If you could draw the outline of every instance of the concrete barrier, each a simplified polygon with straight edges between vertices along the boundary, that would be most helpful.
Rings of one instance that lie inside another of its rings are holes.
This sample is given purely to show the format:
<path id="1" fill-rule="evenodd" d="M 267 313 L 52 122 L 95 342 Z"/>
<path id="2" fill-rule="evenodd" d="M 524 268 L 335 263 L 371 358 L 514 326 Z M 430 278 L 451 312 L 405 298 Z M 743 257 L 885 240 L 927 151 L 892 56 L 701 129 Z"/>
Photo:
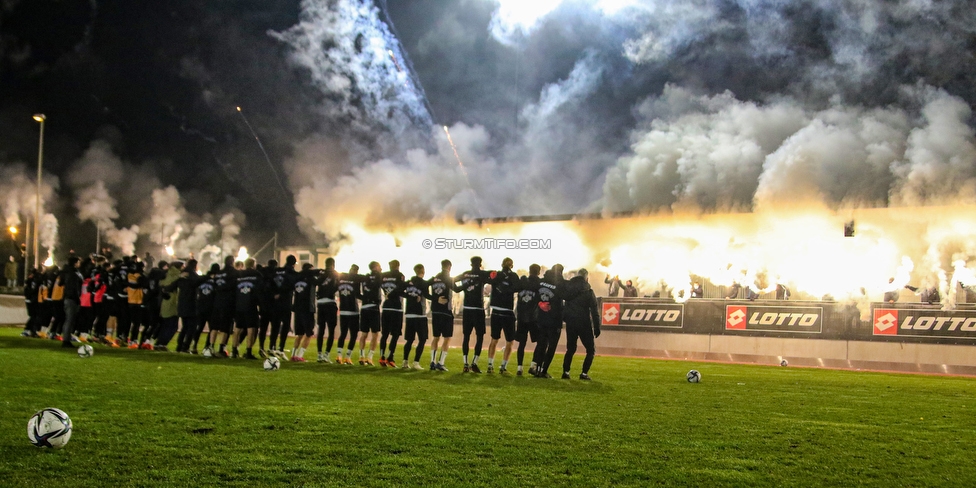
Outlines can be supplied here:
<path id="1" fill-rule="evenodd" d="M 28 318 L 26 307 L 23 296 L 7 295 L 0 295 L 0 325 L 18 325 L 23 326 L 26 322 Z"/>

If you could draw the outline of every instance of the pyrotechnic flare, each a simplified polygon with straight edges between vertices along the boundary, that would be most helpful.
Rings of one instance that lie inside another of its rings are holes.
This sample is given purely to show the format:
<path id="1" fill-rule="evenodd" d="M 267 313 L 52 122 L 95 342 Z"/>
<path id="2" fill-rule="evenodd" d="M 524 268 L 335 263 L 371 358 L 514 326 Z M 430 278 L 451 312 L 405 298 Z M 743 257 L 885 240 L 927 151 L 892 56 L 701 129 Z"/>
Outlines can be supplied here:
<path id="1" fill-rule="evenodd" d="M 398 71 L 398 72 L 402 72 L 402 69 L 395 55 L 392 50 L 388 50 L 388 53 L 390 57 L 394 63 Z"/>
<path id="2" fill-rule="evenodd" d="M 278 185 L 284 194 L 287 195 L 288 193 L 281 181 L 277 171 L 271 161 L 260 139 L 253 129 L 243 112 L 240 106 L 237 106 L 236 109 L 241 116 L 253 137 L 254 137 L 265 159 L 275 178 Z"/>
<path id="3" fill-rule="evenodd" d="M 175 252 L 173 247 L 172 245 L 168 245 L 166 246 L 165 247 L 165 251 L 167 255 L 171 257 L 175 256 Z"/>
<path id="4" fill-rule="evenodd" d="M 246 247 L 242 246 L 239 250 L 237 255 L 236 260 L 242 262 L 248 259 L 249 257 L 248 251 L 247 251 Z"/>
<path id="5" fill-rule="evenodd" d="M 452 139 L 451 135 L 447 126 L 442 126 L 447 136 L 449 144 L 452 148 L 454 154 L 461 170 L 467 181 L 468 177 L 467 172 L 460 157 L 455 144 Z M 468 181 L 469 187 L 470 185 L 470 181 Z"/>

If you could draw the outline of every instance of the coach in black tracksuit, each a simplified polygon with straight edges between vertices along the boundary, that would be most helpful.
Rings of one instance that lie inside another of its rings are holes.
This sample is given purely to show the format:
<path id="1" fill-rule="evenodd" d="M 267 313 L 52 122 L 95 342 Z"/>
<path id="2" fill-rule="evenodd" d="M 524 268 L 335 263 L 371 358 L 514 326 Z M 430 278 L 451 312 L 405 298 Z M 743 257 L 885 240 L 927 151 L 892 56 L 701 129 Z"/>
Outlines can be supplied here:
<path id="1" fill-rule="evenodd" d="M 201 279 L 197 271 L 198 262 L 194 259 L 190 259 L 184 267 L 178 280 L 167 288 L 167 292 L 171 293 L 175 290 L 178 294 L 177 313 L 181 323 L 181 328 L 177 340 L 177 353 L 188 353 L 197 329 L 197 288 Z"/>
<path id="2" fill-rule="evenodd" d="M 455 279 L 460 284 L 464 294 L 463 303 L 462 328 L 463 336 L 462 351 L 464 358 L 464 372 L 471 371 L 477 373 L 482 372 L 477 364 L 483 345 L 484 336 L 486 332 L 486 320 L 484 306 L 484 286 L 489 279 L 489 272 L 482 269 L 482 259 L 477 256 L 471 258 L 471 264 L 472 268 Z M 472 331 L 477 334 L 476 338 L 474 358 L 469 368 L 469 344 Z"/>
<path id="3" fill-rule="evenodd" d="M 381 285 L 385 298 L 382 307 L 382 326 L 380 342 L 381 358 L 380 365 L 396 367 L 394 356 L 397 342 L 402 333 L 403 327 L 403 321 L 402 286 L 406 280 L 404 275 L 399 270 L 400 264 L 398 260 L 389 261 L 390 270 L 382 274 Z M 387 340 L 389 340 L 389 352 L 387 355 Z"/>
<path id="4" fill-rule="evenodd" d="M 317 277 L 316 303 L 317 311 L 317 323 L 318 327 L 317 338 L 318 362 L 332 362 L 329 358 L 334 343 L 338 309 L 336 299 L 336 295 L 338 291 L 339 275 L 335 269 L 335 260 L 331 257 L 326 260 L 325 269 L 320 271 Z M 328 335 L 325 351 L 323 355 L 323 340 L 327 329 Z"/>
<path id="5" fill-rule="evenodd" d="M 562 328 L 562 301 L 557 294 L 557 290 L 564 283 L 563 276 L 563 268 L 562 264 L 555 264 L 552 269 L 546 271 L 539 288 L 538 321 L 540 335 L 534 355 L 534 361 L 537 365 L 536 376 L 542 378 L 552 378 L 547 371 L 554 356 Z"/>
<path id="6" fill-rule="evenodd" d="M 71 336 L 75 329 L 78 315 L 80 308 L 80 300 L 82 289 L 83 278 L 79 269 L 80 261 L 78 257 L 70 257 L 66 268 L 60 278 L 64 287 L 64 301 L 65 319 L 62 332 L 62 346 L 66 348 L 70 348 L 74 347 L 71 341 Z"/>
<path id="7" fill-rule="evenodd" d="M 361 296 L 361 284 L 362 278 L 359 273 L 359 265 L 352 265 L 348 273 L 340 274 L 337 287 L 339 299 L 339 321 L 340 331 L 337 348 L 337 364 L 351 364 L 351 358 L 359 332 L 360 310 L 358 301 Z M 349 339 L 347 345 L 346 340 L 347 334 Z"/>
<path id="8" fill-rule="evenodd" d="M 577 338 L 582 343 L 586 351 L 586 355 L 582 368 L 581 380 L 589 380 L 588 372 L 593 361 L 595 352 L 594 339 L 600 335 L 600 316 L 597 310 L 597 301 L 594 293 L 588 282 L 588 270 L 580 269 L 577 275 L 563 285 L 558 291 L 558 296 L 564 300 L 563 319 L 566 324 L 567 339 L 566 344 L 566 352 L 563 364 L 563 379 L 568 379 L 573 357 L 577 347 Z"/>

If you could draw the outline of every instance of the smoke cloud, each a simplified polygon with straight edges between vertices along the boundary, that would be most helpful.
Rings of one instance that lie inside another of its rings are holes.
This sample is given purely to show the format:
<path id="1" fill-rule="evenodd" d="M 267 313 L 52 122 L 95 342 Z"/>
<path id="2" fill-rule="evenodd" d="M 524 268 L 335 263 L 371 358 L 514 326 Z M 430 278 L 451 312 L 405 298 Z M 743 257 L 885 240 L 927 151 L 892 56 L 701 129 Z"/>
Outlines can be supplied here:
<path id="1" fill-rule="evenodd" d="M 79 220 L 94 222 L 107 242 L 116 247 L 125 255 L 134 255 L 140 236 L 145 236 L 157 252 L 170 245 L 180 256 L 198 253 L 207 246 L 224 242 L 214 239 L 213 232 L 216 222 L 210 213 L 198 216 L 186 210 L 182 196 L 174 185 L 162 186 L 150 162 L 137 166 L 123 161 L 116 153 L 110 142 L 101 139 L 94 141 L 72 168 L 67 179 L 75 195 L 75 203 Z M 228 242 L 237 242 L 244 216 L 233 203 L 221 204 L 222 215 L 231 215 L 226 221 Z M 128 227 L 116 225 L 120 222 L 129 223 Z"/>
<path id="2" fill-rule="evenodd" d="M 423 93 L 412 74 L 406 57 L 388 25 L 380 19 L 381 13 L 372 0 L 303 0 L 300 23 L 285 31 L 268 34 L 291 47 L 291 62 L 309 73 L 312 82 L 326 97 L 319 109 L 324 116 L 339 123 L 342 131 L 341 138 L 350 150 L 365 157 L 422 145 L 427 129 L 432 123 Z"/>

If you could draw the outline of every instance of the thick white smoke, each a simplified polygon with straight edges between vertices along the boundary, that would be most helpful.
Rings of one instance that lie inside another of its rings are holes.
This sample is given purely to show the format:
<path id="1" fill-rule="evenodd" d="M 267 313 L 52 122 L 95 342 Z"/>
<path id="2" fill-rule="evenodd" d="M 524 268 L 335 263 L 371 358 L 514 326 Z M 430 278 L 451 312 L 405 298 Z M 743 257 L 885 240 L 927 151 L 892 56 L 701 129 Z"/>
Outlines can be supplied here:
<path id="1" fill-rule="evenodd" d="M 164 188 L 152 190 L 152 211 L 147 222 L 140 228 L 148 234 L 152 242 L 162 247 L 171 246 L 180 236 L 183 230 L 183 221 L 187 214 L 178 191 L 173 185 Z"/>
<path id="2" fill-rule="evenodd" d="M 233 211 L 224 214 L 220 219 L 221 232 L 219 244 L 221 250 L 224 256 L 236 256 L 240 246 L 238 239 L 241 229 L 241 224 L 244 220 L 243 214 L 238 211 Z"/>
<path id="3" fill-rule="evenodd" d="M 71 169 L 68 176 L 68 182 L 75 194 L 75 206 L 78 211 L 79 220 L 92 222 L 108 243 L 119 248 L 126 255 L 133 255 L 138 237 L 139 225 L 134 225 L 129 228 L 116 229 L 116 222 L 119 218 L 118 203 L 109 191 L 124 192 L 125 188 L 140 187 L 134 171 L 115 154 L 110 143 L 104 140 L 95 140 Z"/>
<path id="4" fill-rule="evenodd" d="M 392 148 L 405 148 L 422 143 L 423 130 L 432 124 L 421 89 L 414 83 L 399 44 L 387 25 L 380 20 L 380 12 L 372 0 L 303 0 L 301 20 L 298 24 L 283 32 L 268 32 L 273 37 L 292 47 L 292 61 L 310 73 L 312 82 L 327 96 L 321 108 L 325 116 L 341 124 L 353 151 L 363 150 L 368 153 L 371 148 L 356 146 L 367 141 L 379 144 L 386 151 Z"/>
<path id="5" fill-rule="evenodd" d="M 910 205 L 974 202 L 976 186 L 976 150 L 973 131 L 967 124 L 969 113 L 964 101 L 935 89 L 908 89 L 905 96 L 922 105 L 921 117 L 901 108 L 870 109 L 839 104 L 823 110 L 809 110 L 788 98 L 766 104 L 738 101 L 730 94 L 708 97 L 694 97 L 686 90 L 669 86 L 662 96 L 644 105 L 650 129 L 634 131 L 633 155 L 623 156 L 608 173 L 604 189 L 605 209 L 615 211 L 638 209 L 655 210 L 691 207 L 708 210 L 773 209 L 814 201 L 836 206 L 840 204 L 884 206 L 888 203 Z"/>
<path id="6" fill-rule="evenodd" d="M 37 185 L 32 173 L 28 173 L 27 167 L 22 164 L 0 166 L 0 205 L 3 211 L 6 227 L 17 227 L 20 233 L 25 230 L 21 224 L 29 220 L 35 226 Z M 53 254 L 58 243 L 58 222 L 56 216 L 50 212 L 56 200 L 56 192 L 59 182 L 57 178 L 48 174 L 43 174 L 40 192 L 41 200 L 40 212 L 41 218 L 40 225 L 36 227 L 39 244 L 43 249 L 38 251 L 41 256 Z M 31 236 L 23 235 L 29 241 Z"/>
<path id="7" fill-rule="evenodd" d="M 140 236 L 148 237 L 151 253 L 159 253 L 169 246 L 180 256 L 198 253 L 207 246 L 222 243 L 213 234 L 216 222 L 211 214 L 196 216 L 186 210 L 180 192 L 172 185 L 163 187 L 150 164 L 136 166 L 123 161 L 114 151 L 112 145 L 104 140 L 95 140 L 69 172 L 68 182 L 74 191 L 79 220 L 93 222 L 101 232 L 106 242 L 119 248 L 124 255 L 134 255 Z M 243 215 L 233 204 L 223 204 L 222 212 L 232 216 L 228 220 L 228 242 L 237 242 Z M 116 225 L 120 222 L 134 223 L 126 227 Z"/>

